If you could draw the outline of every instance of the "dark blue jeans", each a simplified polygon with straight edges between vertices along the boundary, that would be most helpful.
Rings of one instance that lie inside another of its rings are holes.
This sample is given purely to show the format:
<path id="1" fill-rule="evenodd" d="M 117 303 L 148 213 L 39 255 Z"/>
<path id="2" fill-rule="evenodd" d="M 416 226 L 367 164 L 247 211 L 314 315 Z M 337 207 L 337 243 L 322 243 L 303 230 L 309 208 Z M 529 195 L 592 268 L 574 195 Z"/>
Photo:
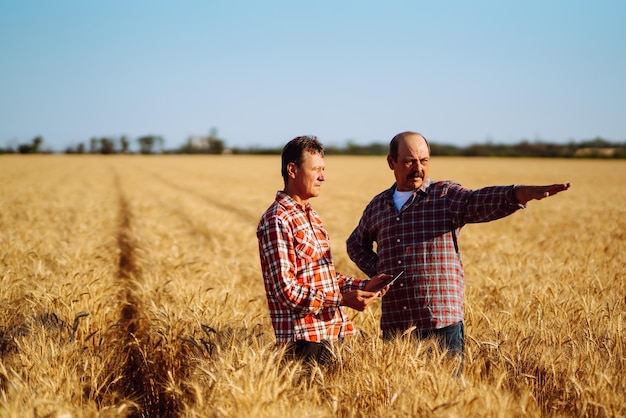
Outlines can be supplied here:
<path id="1" fill-rule="evenodd" d="M 464 324 L 462 321 L 455 324 L 439 329 L 431 330 L 423 332 L 415 331 L 416 336 L 421 339 L 435 337 L 439 342 L 441 349 L 446 349 L 455 354 L 463 356 L 465 341 Z"/>
<path id="2" fill-rule="evenodd" d="M 446 349 L 455 353 L 456 354 L 463 354 L 465 341 L 464 325 L 463 321 L 443 328 L 424 331 L 416 330 L 411 334 L 418 339 L 425 339 L 433 337 L 439 341 L 441 349 Z M 404 330 L 389 329 L 391 330 L 383 330 L 383 338 L 387 340 L 391 339 L 398 335 L 402 334 Z"/>
<path id="3" fill-rule="evenodd" d="M 331 346 L 328 341 L 316 342 L 311 342 L 302 340 L 298 340 L 289 344 L 286 349 L 286 358 L 301 360 L 310 365 L 317 364 L 321 366 L 330 366 L 333 362 L 333 356 Z"/>
<path id="4" fill-rule="evenodd" d="M 443 350 L 448 350 L 450 354 L 459 356 L 461 361 L 458 372 L 459 377 L 463 369 L 464 349 L 465 341 L 464 322 L 462 321 L 443 328 L 424 331 L 414 330 L 412 336 L 421 339 L 435 338 L 439 343 L 440 348 Z M 390 339 L 397 335 L 401 334 L 401 330 L 385 330 L 383 333 L 383 339 Z"/>

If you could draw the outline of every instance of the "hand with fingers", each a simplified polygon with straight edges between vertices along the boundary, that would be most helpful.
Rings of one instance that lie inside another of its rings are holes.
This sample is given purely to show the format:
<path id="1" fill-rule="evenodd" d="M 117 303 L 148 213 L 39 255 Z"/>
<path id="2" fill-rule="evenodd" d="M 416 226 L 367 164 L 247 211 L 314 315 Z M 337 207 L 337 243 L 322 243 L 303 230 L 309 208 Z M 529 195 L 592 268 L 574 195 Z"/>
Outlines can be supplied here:
<path id="1" fill-rule="evenodd" d="M 520 204 L 524 205 L 531 200 L 540 200 L 569 189 L 571 187 L 571 183 L 565 183 L 563 184 L 556 184 L 541 186 L 532 186 L 520 185 L 515 187 L 514 191 L 515 197 Z"/>
<path id="2" fill-rule="evenodd" d="M 368 291 L 360 290 L 352 290 L 342 294 L 342 300 L 341 305 L 354 309 L 358 311 L 363 311 L 372 303 L 377 299 L 377 293 Z"/>

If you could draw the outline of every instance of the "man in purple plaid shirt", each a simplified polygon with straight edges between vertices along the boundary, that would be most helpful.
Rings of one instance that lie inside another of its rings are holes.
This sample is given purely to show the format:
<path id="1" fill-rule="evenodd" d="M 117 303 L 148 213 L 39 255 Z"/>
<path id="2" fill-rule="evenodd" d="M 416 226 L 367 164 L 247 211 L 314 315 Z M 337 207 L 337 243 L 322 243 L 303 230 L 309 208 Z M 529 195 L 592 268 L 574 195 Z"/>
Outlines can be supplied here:
<path id="1" fill-rule="evenodd" d="M 428 142 L 420 133 L 404 132 L 395 136 L 390 143 L 390 153 L 387 158 L 389 166 L 394 172 L 396 182 L 391 188 L 375 196 L 365 209 L 358 225 L 347 240 L 347 253 L 360 269 L 370 277 L 382 272 L 395 275 L 404 270 L 404 275 L 395 282 L 382 300 L 382 314 L 380 323 L 384 338 L 389 339 L 410 329 L 417 338 L 436 337 L 443 348 L 462 356 L 464 348 L 464 272 L 457 242 L 458 231 L 464 224 L 492 221 L 509 215 L 525 206 L 528 201 L 547 197 L 568 189 L 571 183 L 542 186 L 526 186 L 522 185 L 494 186 L 471 190 L 451 181 L 431 181 L 428 175 L 430 152 Z"/>

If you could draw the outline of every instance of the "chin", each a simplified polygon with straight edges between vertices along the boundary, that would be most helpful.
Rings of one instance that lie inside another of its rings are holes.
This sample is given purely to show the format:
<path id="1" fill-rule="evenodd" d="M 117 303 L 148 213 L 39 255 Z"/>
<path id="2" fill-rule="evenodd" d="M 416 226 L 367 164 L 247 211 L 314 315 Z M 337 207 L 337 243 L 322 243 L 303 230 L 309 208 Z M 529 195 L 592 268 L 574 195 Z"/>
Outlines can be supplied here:
<path id="1" fill-rule="evenodd" d="M 421 181 L 413 181 L 405 184 L 405 187 L 411 190 L 413 190 L 420 187 L 424 183 Z"/>

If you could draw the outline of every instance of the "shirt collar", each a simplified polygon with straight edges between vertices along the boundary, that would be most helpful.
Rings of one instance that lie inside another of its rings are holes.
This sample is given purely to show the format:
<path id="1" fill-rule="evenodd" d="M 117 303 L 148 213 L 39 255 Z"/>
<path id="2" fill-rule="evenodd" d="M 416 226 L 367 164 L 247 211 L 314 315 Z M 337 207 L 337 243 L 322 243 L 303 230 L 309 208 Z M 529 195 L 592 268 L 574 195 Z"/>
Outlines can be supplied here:
<path id="1" fill-rule="evenodd" d="M 311 210 L 311 206 L 308 202 L 304 207 L 293 199 L 293 198 L 283 191 L 277 191 L 275 199 L 279 204 L 283 206 L 288 210 L 292 210 L 297 209 L 307 212 Z"/>
<path id="2" fill-rule="evenodd" d="M 433 181 L 429 178 L 426 179 L 421 187 L 413 191 L 413 196 L 408 201 L 412 201 L 416 198 L 418 194 L 428 194 L 428 189 L 431 185 Z M 393 198 L 394 193 L 397 188 L 397 184 L 395 182 L 386 192 L 385 199 L 391 207 L 395 208 L 395 204 Z"/>

